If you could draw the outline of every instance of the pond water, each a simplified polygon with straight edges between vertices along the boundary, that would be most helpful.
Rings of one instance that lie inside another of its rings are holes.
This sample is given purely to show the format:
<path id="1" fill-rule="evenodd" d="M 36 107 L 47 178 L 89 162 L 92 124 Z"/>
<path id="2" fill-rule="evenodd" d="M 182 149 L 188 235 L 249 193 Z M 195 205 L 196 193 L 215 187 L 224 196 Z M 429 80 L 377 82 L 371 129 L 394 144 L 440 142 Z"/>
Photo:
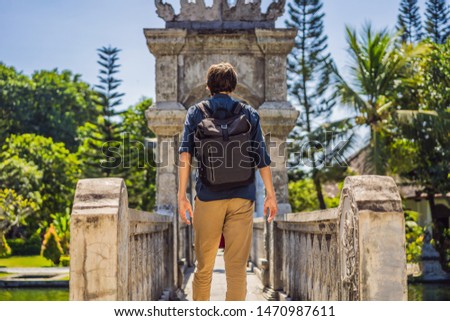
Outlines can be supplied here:
<path id="1" fill-rule="evenodd" d="M 450 301 L 450 284 L 433 284 L 417 283 L 412 284 L 408 284 L 408 301 Z"/>
<path id="2" fill-rule="evenodd" d="M 52 289 L 46 288 L 35 288 L 31 289 L 27 288 L 0 288 L 0 301 L 67 301 L 69 298 L 69 290 L 67 289 L 56 288 Z M 411 301 L 450 301 L 450 284 L 422 284 L 416 283 L 414 284 L 408 284 L 408 300 Z"/>

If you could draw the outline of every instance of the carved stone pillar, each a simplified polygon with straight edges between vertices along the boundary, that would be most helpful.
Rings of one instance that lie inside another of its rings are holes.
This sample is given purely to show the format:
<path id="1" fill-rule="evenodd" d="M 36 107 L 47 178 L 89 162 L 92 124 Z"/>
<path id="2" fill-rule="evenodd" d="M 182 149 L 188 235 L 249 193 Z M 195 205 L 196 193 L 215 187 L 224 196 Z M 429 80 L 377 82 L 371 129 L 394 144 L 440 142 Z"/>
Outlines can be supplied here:
<path id="1" fill-rule="evenodd" d="M 261 124 L 266 135 L 268 135 L 267 143 L 272 161 L 272 168 L 274 183 L 280 214 L 289 213 L 291 210 L 288 200 L 287 177 L 286 158 L 286 138 L 295 125 L 299 113 L 287 100 L 286 69 L 286 58 L 288 53 L 292 50 L 297 30 L 293 29 L 255 29 L 258 44 L 265 55 L 265 101 L 258 109 L 261 119 Z"/>
<path id="2" fill-rule="evenodd" d="M 178 55 L 185 43 L 186 30 L 172 29 L 147 29 L 144 31 L 149 49 L 156 59 L 156 103 L 147 110 L 145 114 L 148 122 L 148 127 L 157 135 L 157 146 L 156 209 L 158 213 L 173 215 L 173 252 L 175 265 L 173 265 L 175 289 L 179 289 L 183 283 L 178 270 L 179 222 L 177 207 L 178 173 L 177 168 L 179 136 L 182 131 L 187 109 L 178 100 Z"/>
<path id="3" fill-rule="evenodd" d="M 286 162 L 287 158 L 286 147 L 286 138 L 295 125 L 299 113 L 287 100 L 286 67 L 286 56 L 292 50 L 297 32 L 295 29 L 255 29 L 258 44 L 265 55 L 265 65 L 264 69 L 265 81 L 265 102 L 258 108 L 262 126 L 266 136 L 266 142 L 271 156 L 272 164 L 273 181 L 278 204 L 279 214 L 291 213 L 291 208 L 288 198 L 288 180 Z M 269 263 L 269 279 L 270 287 L 265 289 L 265 296 L 270 299 L 278 299 L 278 290 L 282 289 L 281 271 L 282 267 L 282 235 L 274 222 L 265 224 L 266 255 Z"/>

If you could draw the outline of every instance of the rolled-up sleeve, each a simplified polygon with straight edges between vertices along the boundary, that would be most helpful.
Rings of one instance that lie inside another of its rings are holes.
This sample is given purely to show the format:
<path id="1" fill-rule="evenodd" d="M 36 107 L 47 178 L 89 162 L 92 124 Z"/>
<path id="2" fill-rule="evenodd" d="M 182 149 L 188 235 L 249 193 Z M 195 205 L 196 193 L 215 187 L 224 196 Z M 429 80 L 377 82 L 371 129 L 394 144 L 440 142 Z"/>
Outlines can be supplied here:
<path id="1" fill-rule="evenodd" d="M 180 141 L 179 153 L 187 152 L 191 154 L 192 156 L 194 153 L 194 134 L 195 126 L 193 117 L 194 115 L 194 110 L 195 112 L 194 106 L 189 108 L 187 113 L 186 116 L 181 142 Z"/>
<path id="2" fill-rule="evenodd" d="M 260 123 L 260 119 L 259 115 L 256 110 L 253 109 L 250 113 L 252 119 L 251 124 L 252 122 L 252 128 L 251 137 L 255 152 L 257 156 L 255 160 L 256 166 L 259 168 L 265 167 L 270 165 L 271 161 L 264 139 Z"/>

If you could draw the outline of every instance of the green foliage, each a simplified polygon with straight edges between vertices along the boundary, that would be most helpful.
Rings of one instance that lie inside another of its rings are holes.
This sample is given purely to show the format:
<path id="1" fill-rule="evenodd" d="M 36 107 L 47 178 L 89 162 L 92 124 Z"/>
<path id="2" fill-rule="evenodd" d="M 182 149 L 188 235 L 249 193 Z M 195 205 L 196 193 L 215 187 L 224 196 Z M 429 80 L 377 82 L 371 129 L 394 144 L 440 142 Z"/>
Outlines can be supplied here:
<path id="1" fill-rule="evenodd" d="M 78 153 L 82 162 L 83 177 L 100 177 L 121 176 L 123 173 L 123 157 L 121 147 L 123 129 L 121 125 L 121 118 L 125 111 L 118 112 L 116 109 L 121 103 L 121 98 L 124 94 L 116 91 L 122 81 L 116 78 L 115 75 L 119 70 L 118 57 L 119 49 L 110 47 L 103 47 L 97 50 L 99 58 L 98 64 L 100 65 L 99 76 L 100 84 L 94 86 L 100 98 L 98 107 L 102 110 L 96 123 L 86 122 L 78 131 L 79 139 L 82 143 L 77 153 Z"/>
<path id="2" fill-rule="evenodd" d="M 449 22 L 450 16 L 449 8 L 445 0 L 428 0 L 426 4 L 426 28 L 427 36 L 434 42 L 438 44 L 445 43 L 450 33 L 450 26 Z"/>
<path id="3" fill-rule="evenodd" d="M 59 238 L 53 225 L 51 223 L 44 236 L 44 237 L 41 249 L 41 256 L 42 256 L 52 261 L 54 265 L 59 265 L 61 255 L 63 254 L 63 250 L 60 243 Z"/>
<path id="4" fill-rule="evenodd" d="M 396 157 L 392 157 L 389 161 L 394 172 L 398 174 L 403 178 L 424 187 L 424 191 L 431 195 L 438 193 L 446 194 L 450 189 L 448 159 L 450 159 L 450 138 L 447 131 L 450 126 L 450 39 L 446 44 L 440 45 L 427 43 L 430 49 L 427 54 L 416 59 L 409 65 L 410 78 L 406 79 L 396 88 L 394 100 L 398 111 L 393 120 L 393 129 L 390 138 L 392 142 L 390 149 L 391 153 L 395 153 Z M 405 97 L 412 98 L 408 93 L 414 93 L 414 103 L 405 102 Z M 405 105 L 411 110 L 403 110 Z"/>
<path id="5" fill-rule="evenodd" d="M 26 217 L 34 213 L 38 210 L 38 206 L 35 201 L 25 198 L 21 195 L 17 195 L 16 191 L 6 188 L 4 189 L 0 189 L 0 235 L 6 234 L 11 228 L 18 226 L 26 226 Z"/>
<path id="6" fill-rule="evenodd" d="M 313 180 L 320 207 L 325 209 L 326 205 L 321 189 L 323 180 L 328 175 L 320 175 L 328 169 L 323 163 L 330 161 L 322 157 L 325 148 L 331 150 L 330 146 L 348 132 L 348 124 L 344 119 L 334 123 L 327 123 L 317 127 L 318 120 L 325 121 L 329 118 L 336 101 L 332 91 L 330 91 L 332 70 L 331 65 L 332 57 L 327 51 L 327 37 L 324 33 L 324 26 L 323 21 L 324 17 L 322 0 L 294 0 L 288 3 L 288 9 L 289 19 L 285 21 L 286 26 L 300 30 L 296 37 L 294 47 L 288 57 L 287 64 L 287 85 L 290 96 L 301 111 L 300 116 L 294 129 L 290 134 L 291 142 L 288 147 L 289 153 L 294 156 L 290 158 L 291 172 L 306 171 Z M 339 137 L 331 137 L 330 132 L 334 130 L 339 131 L 338 126 L 342 126 Z M 321 145 L 315 143 L 320 141 Z"/>
<path id="7" fill-rule="evenodd" d="M 70 265 L 70 256 L 64 255 L 63 254 L 60 258 L 60 262 L 63 267 L 69 267 Z"/>
<path id="8" fill-rule="evenodd" d="M 31 78 L 16 71 L 13 67 L 8 67 L 0 62 L 0 141 L 4 141 L 11 134 L 33 133 L 47 137 L 52 137 L 55 142 L 63 142 L 70 151 L 75 151 L 80 143 L 76 141 L 76 128 L 88 121 L 95 122 L 100 111 L 97 106 L 96 102 L 98 98 L 95 92 L 89 88 L 88 84 L 80 80 L 80 74 L 73 75 L 68 69 L 60 72 L 56 69 L 49 71 L 42 70 L 34 72 Z"/>
<path id="9" fill-rule="evenodd" d="M 421 40 L 422 36 L 422 26 L 419 7 L 418 0 L 401 0 L 398 17 L 397 24 L 397 29 L 401 32 L 402 36 L 402 41 L 408 43 L 416 42 Z"/>
<path id="10" fill-rule="evenodd" d="M 68 255 L 70 252 L 70 210 L 71 209 L 67 208 L 64 214 L 59 213 L 57 214 L 52 214 L 51 217 L 54 221 L 52 223 L 59 238 L 62 249 L 63 249 L 63 253 Z"/>
<path id="11" fill-rule="evenodd" d="M 353 28 L 347 27 L 347 35 L 348 51 L 351 57 L 350 76 L 348 80 L 344 79 L 334 66 L 337 85 L 337 91 L 341 98 L 342 103 L 352 107 L 358 115 L 355 120 L 356 124 L 370 128 L 370 141 L 366 167 L 369 173 L 384 175 L 388 172 L 387 164 L 389 155 L 387 147 L 389 143 L 388 139 L 389 135 L 388 131 L 392 116 L 396 112 L 393 108 L 392 94 L 398 83 L 409 76 L 407 67 L 414 58 L 423 54 L 426 49 L 422 46 L 403 45 L 400 49 L 396 46 L 399 34 L 392 35 L 385 29 L 375 32 L 368 23 L 359 35 Z"/>
<path id="12" fill-rule="evenodd" d="M 139 103 L 129 108 L 124 115 L 124 119 L 122 125 L 127 136 L 123 145 L 123 155 L 125 155 L 124 164 L 124 176 L 127 187 L 130 207 L 148 211 L 152 211 L 155 204 L 155 191 L 156 165 L 154 161 L 153 149 L 148 146 L 147 139 L 155 136 L 148 128 L 145 119 L 145 110 L 154 103 L 151 98 L 143 98 Z"/>
<path id="13" fill-rule="evenodd" d="M 327 209 L 328 208 L 337 208 L 339 206 L 340 198 L 340 194 L 335 197 L 331 198 L 329 197 L 325 197 L 325 201 Z"/>
<path id="14" fill-rule="evenodd" d="M 69 152 L 62 143 L 54 143 L 51 138 L 47 138 L 33 134 L 24 134 L 19 136 L 13 135 L 7 138 L 0 154 L 0 162 L 3 163 L 15 157 L 20 159 L 41 172 L 41 178 L 38 185 L 38 190 L 34 191 L 34 195 L 39 195 L 42 199 L 42 204 L 40 210 L 36 212 L 29 219 L 31 235 L 38 227 L 38 221 L 50 221 L 50 215 L 57 213 L 65 213 L 67 208 L 71 208 L 76 181 L 80 175 L 79 162 L 74 154 Z M 7 186 L 17 180 L 20 181 L 24 179 L 19 177 L 21 173 L 15 172 L 5 173 L 6 179 L 0 182 L 0 184 Z M 28 187 L 23 190 L 21 189 L 17 190 L 17 194 L 24 195 L 30 192 Z M 38 180 L 37 176 L 33 170 L 29 181 Z"/>
<path id="15" fill-rule="evenodd" d="M 34 214 L 27 218 L 28 228 L 28 234 L 31 235 L 39 226 L 39 222 L 43 221 L 50 222 L 51 220 L 50 214 L 61 213 L 65 213 L 67 208 L 71 208 L 73 199 L 76 182 L 80 175 L 79 162 L 74 154 L 71 153 L 65 148 L 63 143 L 54 143 L 51 138 L 47 138 L 33 134 L 24 134 L 19 136 L 15 135 L 8 137 L 0 152 L 0 163 L 7 168 L 12 169 L 17 165 L 18 169 L 8 172 L 3 172 L 0 176 L 0 185 L 8 187 L 15 186 L 18 195 L 25 195 L 31 198 L 36 204 L 40 204 L 40 210 L 32 212 Z M 21 173 L 18 171 L 28 163 L 32 169 Z M 17 185 L 16 181 L 23 182 L 27 183 L 23 185 Z M 8 163 L 10 159 L 15 159 L 16 162 Z M 19 176 L 29 175 L 28 178 Z"/>
<path id="16" fill-rule="evenodd" d="M 293 212 L 303 212 L 312 211 L 320 209 L 320 206 L 317 198 L 317 194 L 316 189 L 314 183 L 311 179 L 307 178 L 302 180 L 292 181 L 288 183 L 289 200 Z M 325 195 L 324 198 L 328 208 L 336 207 L 339 205 L 340 193 L 336 197 L 330 198 Z M 342 189 L 343 183 L 338 183 L 339 191 Z"/>
<path id="17" fill-rule="evenodd" d="M 3 258 L 11 256 L 12 251 L 11 250 L 10 246 L 9 246 L 4 234 L 1 234 L 0 241 L 0 257 Z"/>
<path id="18" fill-rule="evenodd" d="M 422 250 L 425 229 L 418 225 L 418 217 L 419 213 L 412 211 L 406 210 L 404 211 L 405 219 L 406 245 L 406 254 L 408 263 L 413 262 L 419 262 L 421 258 L 421 254 Z"/>
<path id="19" fill-rule="evenodd" d="M 311 211 L 315 210 L 319 208 L 319 204 L 317 199 L 317 195 L 315 189 L 312 179 L 305 179 L 303 180 L 294 181 L 288 183 L 289 199 L 293 212 Z"/>
<path id="20" fill-rule="evenodd" d="M 24 256 L 27 255 L 29 256 L 34 255 L 40 255 L 41 242 L 42 244 L 41 239 L 39 235 L 38 234 L 34 234 L 29 238 L 24 239 L 22 238 L 17 238 L 8 240 L 8 242 L 11 248 L 13 256 L 14 255 Z"/>
<path id="21" fill-rule="evenodd" d="M 0 162 L 0 182 L 2 185 L 19 192 L 23 196 L 35 200 L 37 204 L 41 204 L 41 196 L 39 191 L 43 177 L 43 172 L 37 165 L 24 159 L 18 156 L 20 155 L 14 154 Z M 1 148 L 0 150 L 0 156 L 1 154 Z"/>

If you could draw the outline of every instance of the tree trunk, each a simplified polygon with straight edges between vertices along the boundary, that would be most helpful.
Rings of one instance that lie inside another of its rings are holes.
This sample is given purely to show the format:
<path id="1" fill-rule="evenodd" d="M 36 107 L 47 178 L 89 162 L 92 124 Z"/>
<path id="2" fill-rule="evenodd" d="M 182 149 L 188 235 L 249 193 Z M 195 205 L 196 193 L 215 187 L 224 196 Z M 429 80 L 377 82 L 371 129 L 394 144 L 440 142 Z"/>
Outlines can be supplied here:
<path id="1" fill-rule="evenodd" d="M 324 195 L 323 197 L 321 182 L 318 174 L 320 173 L 314 167 L 313 174 L 313 180 L 315 187 L 319 203 L 320 209 L 326 209 L 326 205 L 324 199 Z"/>

